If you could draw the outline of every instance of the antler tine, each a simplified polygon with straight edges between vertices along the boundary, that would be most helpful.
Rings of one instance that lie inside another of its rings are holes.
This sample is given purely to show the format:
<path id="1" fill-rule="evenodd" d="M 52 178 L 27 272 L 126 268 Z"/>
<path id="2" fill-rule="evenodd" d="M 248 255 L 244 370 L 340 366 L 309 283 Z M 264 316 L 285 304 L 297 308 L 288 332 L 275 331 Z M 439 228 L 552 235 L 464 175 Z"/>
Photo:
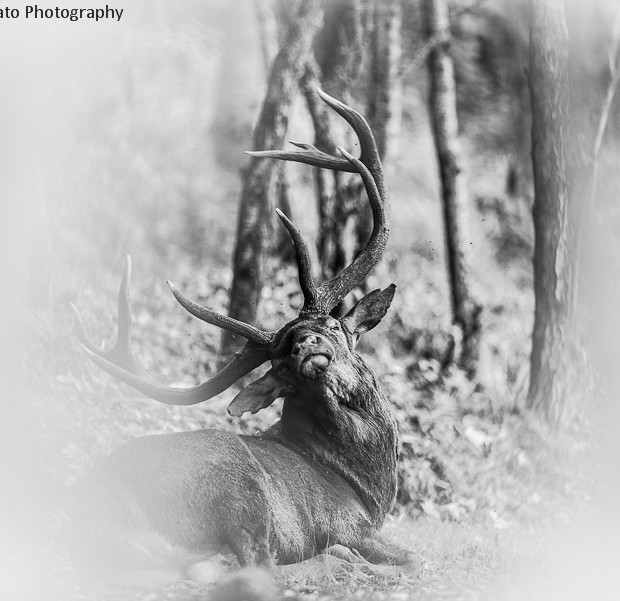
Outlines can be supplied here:
<path id="1" fill-rule="evenodd" d="M 192 313 L 208 322 L 243 336 L 248 340 L 242 350 L 221 370 L 208 380 L 194 387 L 183 388 L 164 386 L 150 380 L 145 369 L 136 359 L 129 347 L 131 322 L 128 300 L 131 264 L 128 256 L 119 292 L 118 301 L 118 329 L 117 340 L 113 348 L 108 351 L 96 348 L 86 337 L 80 314 L 76 307 L 71 305 L 75 316 L 76 331 L 82 349 L 91 360 L 107 372 L 149 397 L 166 404 L 183 405 L 191 405 L 207 400 L 229 388 L 236 381 L 269 359 L 269 343 L 274 335 L 216 313 L 198 305 L 185 297 L 171 285 L 171 289 L 181 304 Z"/>
<path id="2" fill-rule="evenodd" d="M 361 152 L 360 157 L 360 161 L 367 167 L 375 181 L 381 197 L 385 198 L 386 194 L 383 171 L 375 139 L 369 124 L 361 114 L 345 104 L 329 95 L 319 88 L 317 88 L 317 92 L 323 101 L 347 121 L 355 132 L 359 140 Z M 351 171 L 357 171 L 355 168 Z"/>
<path id="3" fill-rule="evenodd" d="M 81 316 L 76 306 L 71 304 L 75 319 L 75 327 L 78 338 L 82 346 L 93 354 L 97 355 L 117 364 L 134 373 L 146 373 L 145 369 L 136 358 L 129 346 L 131 331 L 132 320 L 128 305 L 128 301 L 131 272 L 131 257 L 127 254 L 118 296 L 118 321 L 116 342 L 110 350 L 99 349 L 92 344 L 86 336 Z"/>
<path id="4" fill-rule="evenodd" d="M 356 159 L 342 148 L 338 148 L 344 158 L 336 157 L 319 150 L 311 144 L 291 142 L 301 150 L 295 151 L 260 151 L 247 153 L 253 156 L 301 162 L 318 167 L 341 171 L 360 173 L 367 192 L 373 215 L 373 229 L 367 245 L 346 269 L 323 284 L 316 290 L 313 303 L 306 303 L 310 310 L 328 313 L 358 284 L 362 281 L 381 258 L 386 246 L 389 232 L 389 206 L 382 167 L 375 139 L 370 127 L 361 114 L 317 88 L 318 96 L 350 124 L 359 139 L 361 151 L 360 158 Z M 300 273 L 300 282 L 304 279 Z M 303 297 L 307 298 L 305 290 Z"/>
<path id="5" fill-rule="evenodd" d="M 263 331 L 253 326 L 218 313 L 193 301 L 180 292 L 171 281 L 167 281 L 168 286 L 178 302 L 190 313 L 196 317 L 210 324 L 235 334 L 237 334 L 260 345 L 267 345 L 272 339 L 275 334 Z"/>
<path id="6" fill-rule="evenodd" d="M 373 133 L 369 125 L 362 115 L 350 107 L 317 88 L 317 92 L 323 101 L 346 120 L 355 132 L 359 140 L 361 152 L 360 159 L 370 171 L 376 183 L 381 196 L 385 197 L 385 184 L 379 155 Z M 299 151 L 265 150 L 261 151 L 245 151 L 248 155 L 258 157 L 299 162 L 322 168 L 350 172 L 357 172 L 356 168 L 347 160 L 333 156 L 318 149 L 311 144 L 290 141 L 290 143 L 303 150 Z"/>
<path id="7" fill-rule="evenodd" d="M 349 162 L 339 157 L 335 157 L 316 148 L 314 145 L 292 141 L 290 141 L 291 144 L 303 150 L 299 151 L 270 150 L 258 151 L 244 151 L 248 155 L 260 158 L 269 158 L 303 163 L 317 167 L 340 171 L 354 172 L 354 170 Z"/>
<path id="8" fill-rule="evenodd" d="M 132 266 L 130 254 L 126 256 L 125 266 L 122 277 L 117 301 L 118 321 L 117 337 L 116 346 L 122 346 L 129 350 L 129 346 L 131 331 L 132 319 L 128 304 L 129 294 L 129 285 L 131 277 L 131 270 Z"/>
<path id="9" fill-rule="evenodd" d="M 227 389 L 235 382 L 268 360 L 267 347 L 259 347 L 249 340 L 240 352 L 239 351 L 227 365 L 210 379 L 194 387 L 182 388 L 164 386 L 151 381 L 145 377 L 127 370 L 117 364 L 110 361 L 100 353 L 95 352 L 81 344 L 84 351 L 93 362 L 116 378 L 124 382 L 145 395 L 162 403 L 174 405 L 192 405 L 208 400 Z"/>
<path id="10" fill-rule="evenodd" d="M 386 208 L 386 203 L 378 188 L 376 181 L 372 174 L 362 161 L 353 156 L 341 147 L 337 147 L 346 160 L 350 162 L 361 176 L 371 205 L 374 221 L 372 233 L 365 248 L 359 254 L 350 265 L 341 272 L 320 286 L 317 292 L 319 303 L 323 311 L 328 312 L 340 302 L 358 283 L 362 281 L 378 262 L 383 254 L 386 246 L 389 234 L 389 212 Z"/>
<path id="11" fill-rule="evenodd" d="M 302 313 L 309 312 L 316 310 L 317 302 L 317 291 L 312 276 L 312 272 L 309 252 L 300 232 L 297 228 L 280 209 L 276 208 L 276 213 L 288 231 L 293 241 L 295 249 L 300 286 L 304 297 L 304 304 L 302 309 Z"/>

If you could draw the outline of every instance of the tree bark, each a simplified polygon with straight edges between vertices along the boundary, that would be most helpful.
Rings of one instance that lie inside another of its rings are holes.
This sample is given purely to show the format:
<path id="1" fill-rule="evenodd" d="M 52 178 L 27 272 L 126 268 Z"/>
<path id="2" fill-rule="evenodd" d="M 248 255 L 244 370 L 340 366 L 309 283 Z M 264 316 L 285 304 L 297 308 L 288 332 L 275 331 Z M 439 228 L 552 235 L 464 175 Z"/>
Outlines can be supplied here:
<path id="1" fill-rule="evenodd" d="M 467 184 L 461 167 L 462 162 L 457 119 L 454 67 L 449 51 L 451 41 L 448 8 L 445 0 L 423 0 L 426 35 L 429 40 L 437 40 L 429 54 L 430 97 L 429 103 L 440 177 L 451 301 L 452 322 L 460 328 L 462 335 L 462 344 L 457 361 L 471 375 L 475 374 L 478 363 L 481 328 L 481 306 L 472 292 L 471 276 L 470 237 L 468 222 L 468 197 Z"/>
<path id="2" fill-rule="evenodd" d="M 329 279 L 346 266 L 346 252 L 344 248 L 344 233 L 350 210 L 343 196 L 343 176 L 341 172 L 316 168 L 314 174 L 319 222 L 317 241 L 317 249 L 322 278 Z M 330 121 L 327 107 L 317 95 L 316 90 L 321 84 L 319 67 L 314 59 L 310 58 L 301 81 L 301 86 L 312 121 L 315 134 L 314 146 L 332 155 L 338 155 L 336 146 L 331 134 Z"/>
<path id="3" fill-rule="evenodd" d="M 535 198 L 533 212 L 535 234 L 534 267 L 535 317 L 532 338 L 530 385 L 527 402 L 529 407 L 539 412 L 551 423 L 559 422 L 567 392 L 568 359 L 571 321 L 574 302 L 576 266 L 570 250 L 569 215 L 565 146 L 568 111 L 568 45 L 563 0 L 530 0 L 530 55 L 529 78 L 532 113 L 532 154 Z"/>
<path id="4" fill-rule="evenodd" d="M 240 202 L 229 312 L 230 317 L 252 324 L 256 322 L 257 310 L 263 285 L 263 262 L 273 202 L 270 191 L 275 165 L 274 161 L 252 157 L 245 172 Z M 252 148 L 256 150 L 281 148 L 287 128 L 289 115 L 297 88 L 297 83 L 305 67 L 314 36 L 321 22 L 322 12 L 319 0 L 302 0 L 298 15 L 276 57 L 271 70 L 266 94 L 253 135 Z M 227 358 L 236 345 L 233 336 L 225 331 L 222 341 L 222 357 Z"/>
<path id="5" fill-rule="evenodd" d="M 278 24 L 272 0 L 254 0 L 264 65 L 267 79 L 280 45 L 279 39 L 285 40 L 285 31 L 280 35 Z M 292 217 L 287 170 L 287 163 L 283 161 L 278 161 L 275 166 L 275 203 L 290 219 Z M 270 216 L 272 223 L 271 228 L 274 232 L 272 252 L 285 263 L 294 263 L 294 249 L 288 232 L 282 227 L 278 227 L 279 221 L 275 213 Z M 286 26 L 282 25 L 282 29 L 289 30 L 290 24 Z"/>
<path id="6" fill-rule="evenodd" d="M 402 84 L 400 73 L 402 9 L 400 0 L 375 0 L 373 20 L 374 24 L 371 40 L 370 65 L 371 74 L 369 89 L 368 119 L 372 127 L 380 157 L 384 161 L 388 159 L 396 138 L 395 134 L 401 126 Z"/>
<path id="7" fill-rule="evenodd" d="M 374 0 L 372 19 L 373 23 L 370 52 L 370 72 L 368 114 L 368 119 L 374 134 L 380 158 L 384 162 L 389 162 L 389 156 L 394 150 L 393 146 L 397 138 L 396 134 L 400 127 L 402 103 L 402 80 L 400 76 L 402 11 L 400 0 Z M 370 207 L 366 205 L 360 211 L 356 221 L 355 233 L 357 254 L 365 247 L 372 228 L 372 216 Z"/>
<path id="8" fill-rule="evenodd" d="M 331 123 L 328 109 L 316 94 L 316 87 L 322 87 L 345 102 L 349 102 L 350 88 L 360 72 L 364 50 L 361 19 L 361 0 L 337 0 L 326 3 L 326 14 L 325 25 L 317 36 L 314 46 L 316 56 L 309 59 L 301 84 L 315 132 L 315 145 L 325 152 L 338 155 L 334 141 L 333 126 L 340 137 L 341 122 Z M 344 269 L 354 256 L 354 243 L 352 234 L 351 219 L 357 212 L 361 203 L 363 185 L 356 174 L 317 169 L 315 173 L 315 180 L 319 221 L 317 248 L 322 277 L 329 279 Z M 352 138 L 352 133 L 347 126 L 344 132 L 345 138 Z"/>

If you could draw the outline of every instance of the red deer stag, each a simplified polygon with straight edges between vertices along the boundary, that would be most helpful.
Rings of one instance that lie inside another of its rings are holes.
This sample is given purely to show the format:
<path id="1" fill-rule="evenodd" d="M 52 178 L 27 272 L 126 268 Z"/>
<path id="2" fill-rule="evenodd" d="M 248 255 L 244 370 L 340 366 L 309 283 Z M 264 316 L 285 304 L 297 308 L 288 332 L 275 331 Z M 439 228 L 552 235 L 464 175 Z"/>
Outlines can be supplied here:
<path id="1" fill-rule="evenodd" d="M 190 405 L 211 399 L 264 362 L 271 361 L 271 369 L 262 377 L 245 387 L 230 404 L 227 411 L 233 416 L 254 413 L 283 397 L 282 419 L 257 436 L 240 436 L 225 431 L 207 430 L 140 437 L 112 453 L 78 485 L 75 554 L 77 561 L 95 568 L 102 576 L 124 582 L 172 580 L 183 577 L 189 567 L 229 547 L 242 566 L 288 564 L 307 559 L 337 544 L 339 551 L 376 563 L 413 564 L 412 553 L 383 539 L 378 532 L 394 501 L 397 484 L 398 433 L 389 402 L 366 363 L 354 350 L 360 335 L 378 325 L 392 301 L 395 285 L 368 293 L 340 320 L 329 313 L 375 266 L 383 254 L 389 231 L 389 209 L 382 170 L 371 128 L 360 114 L 319 90 L 321 98 L 351 125 L 361 142 L 360 160 L 340 148 L 343 157 L 333 157 L 307 144 L 295 144 L 301 150 L 254 152 L 255 156 L 297 161 L 320 167 L 361 174 L 374 215 L 374 227 L 367 246 L 355 260 L 339 274 L 316 288 L 313 281 L 308 250 L 296 226 L 281 212 L 277 213 L 293 239 L 304 301 L 300 315 L 273 334 L 201 307 L 168 283 L 177 301 L 197 318 L 244 337 L 248 341 L 227 366 L 205 382 L 192 388 L 167 387 L 152 382 L 129 349 L 130 319 L 127 300 L 130 265 L 128 261 L 120 289 L 118 339 L 112 351 L 99 350 L 87 341 L 77 310 L 76 328 L 85 353 L 102 368 L 147 396 L 167 404 Z"/>

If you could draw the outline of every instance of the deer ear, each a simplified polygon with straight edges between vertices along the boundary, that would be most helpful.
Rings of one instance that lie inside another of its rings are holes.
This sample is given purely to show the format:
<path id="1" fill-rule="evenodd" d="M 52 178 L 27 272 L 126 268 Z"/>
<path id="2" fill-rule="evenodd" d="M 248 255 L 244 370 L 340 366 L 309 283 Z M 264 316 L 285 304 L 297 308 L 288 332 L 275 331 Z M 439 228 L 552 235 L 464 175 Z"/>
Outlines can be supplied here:
<path id="1" fill-rule="evenodd" d="M 240 391 L 227 408 L 228 413 L 232 416 L 239 417 L 244 413 L 250 411 L 253 415 L 261 409 L 265 408 L 272 404 L 276 399 L 282 395 L 284 387 L 270 369 L 264 376 L 253 382 Z"/>
<path id="2" fill-rule="evenodd" d="M 392 283 L 389 287 L 383 290 L 375 290 L 369 293 L 365 296 L 342 318 L 341 322 L 345 330 L 356 339 L 363 333 L 369 331 L 379 323 L 386 313 L 392 301 L 395 292 L 396 286 Z"/>

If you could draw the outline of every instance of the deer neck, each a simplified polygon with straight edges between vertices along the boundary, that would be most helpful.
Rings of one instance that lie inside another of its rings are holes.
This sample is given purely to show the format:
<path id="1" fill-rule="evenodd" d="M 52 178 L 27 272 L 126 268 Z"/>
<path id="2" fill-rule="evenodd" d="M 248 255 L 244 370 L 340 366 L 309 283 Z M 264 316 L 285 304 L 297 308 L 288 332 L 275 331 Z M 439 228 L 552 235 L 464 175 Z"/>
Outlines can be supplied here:
<path id="1" fill-rule="evenodd" d="M 393 505 L 397 483 L 397 459 L 398 437 L 396 423 L 391 413 L 388 399 L 378 387 L 370 371 L 371 382 L 363 381 L 350 399 L 350 404 L 328 399 L 316 399 L 301 393 L 295 393 L 285 398 L 281 420 L 277 425 L 276 431 L 278 436 L 299 449 L 314 460 L 329 467 L 347 481 L 358 495 L 369 514 L 373 524 L 378 528 Z"/>

